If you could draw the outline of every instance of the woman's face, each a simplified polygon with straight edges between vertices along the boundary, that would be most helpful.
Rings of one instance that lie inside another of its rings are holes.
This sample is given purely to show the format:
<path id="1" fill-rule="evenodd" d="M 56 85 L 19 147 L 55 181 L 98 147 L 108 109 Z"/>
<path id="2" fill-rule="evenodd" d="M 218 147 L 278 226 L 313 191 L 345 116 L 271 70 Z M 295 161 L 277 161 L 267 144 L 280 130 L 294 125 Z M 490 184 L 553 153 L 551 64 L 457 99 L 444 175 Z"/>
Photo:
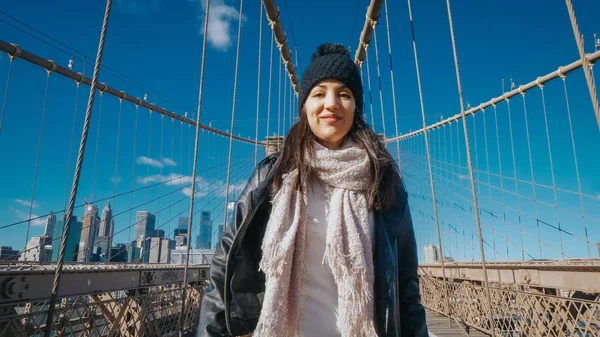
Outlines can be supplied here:
<path id="1" fill-rule="evenodd" d="M 350 89 L 341 82 L 333 79 L 328 79 L 320 82 L 311 89 L 304 106 L 310 128 L 317 138 L 318 142 L 329 149 L 337 149 L 343 144 L 344 138 L 351 128 L 353 123 L 355 110 L 355 99 Z"/>

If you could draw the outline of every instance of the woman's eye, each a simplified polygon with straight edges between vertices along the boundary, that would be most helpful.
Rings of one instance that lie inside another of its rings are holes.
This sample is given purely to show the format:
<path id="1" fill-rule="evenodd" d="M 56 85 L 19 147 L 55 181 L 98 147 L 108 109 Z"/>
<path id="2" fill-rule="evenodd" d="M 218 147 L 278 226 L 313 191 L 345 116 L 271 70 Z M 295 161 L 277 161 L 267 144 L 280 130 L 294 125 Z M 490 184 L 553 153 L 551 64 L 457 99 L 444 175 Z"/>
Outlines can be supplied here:
<path id="1" fill-rule="evenodd" d="M 351 96 L 349 94 L 345 93 L 341 93 L 340 96 L 344 98 L 348 98 L 347 99 L 351 98 Z"/>
<path id="2" fill-rule="evenodd" d="M 323 97 L 324 95 L 325 94 L 321 92 L 317 92 L 313 94 L 313 97 Z"/>

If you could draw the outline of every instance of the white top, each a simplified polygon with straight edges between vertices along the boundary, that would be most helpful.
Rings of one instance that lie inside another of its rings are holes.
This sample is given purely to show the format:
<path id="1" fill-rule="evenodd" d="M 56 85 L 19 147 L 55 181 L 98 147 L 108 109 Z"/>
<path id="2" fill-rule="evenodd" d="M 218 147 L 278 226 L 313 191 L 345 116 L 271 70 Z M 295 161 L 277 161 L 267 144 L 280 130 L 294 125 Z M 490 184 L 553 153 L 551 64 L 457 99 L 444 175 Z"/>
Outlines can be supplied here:
<path id="1" fill-rule="evenodd" d="M 342 336 L 337 326 L 337 286 L 330 268 L 322 261 L 325 252 L 327 224 L 326 219 L 326 210 L 328 198 L 324 189 L 325 185 L 314 182 L 307 190 L 308 198 L 307 211 L 309 219 L 309 248 L 307 253 L 308 263 L 308 272 L 307 284 L 302 304 L 302 319 L 300 323 L 300 329 L 301 337 L 337 337 Z M 373 223 L 372 212 L 369 217 L 372 229 Z"/>

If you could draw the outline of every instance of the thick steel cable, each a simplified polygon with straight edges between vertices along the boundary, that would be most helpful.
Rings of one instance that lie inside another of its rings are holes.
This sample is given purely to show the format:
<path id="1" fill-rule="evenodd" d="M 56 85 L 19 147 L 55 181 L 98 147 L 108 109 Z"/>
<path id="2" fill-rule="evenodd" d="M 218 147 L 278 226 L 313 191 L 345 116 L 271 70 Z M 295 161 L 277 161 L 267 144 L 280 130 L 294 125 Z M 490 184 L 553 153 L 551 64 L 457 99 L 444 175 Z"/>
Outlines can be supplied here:
<path id="1" fill-rule="evenodd" d="M 449 293 L 446 281 L 447 281 L 444 261 L 443 248 L 439 223 L 439 217 L 435 187 L 433 176 L 431 160 L 431 151 L 429 142 L 428 133 L 424 132 L 425 147 L 427 156 L 428 170 L 430 182 L 432 197 L 435 222 L 441 258 L 442 273 L 445 287 L 444 292 L 446 295 L 446 303 L 447 309 L 446 314 L 450 317 L 450 310 Z M 417 83 L 419 94 L 422 122 L 424 129 L 426 126 L 426 119 L 423 95 L 417 51 L 411 2 L 407 0 L 408 9 L 413 45 L 413 54 L 415 62 L 415 67 L 417 78 Z M 386 24 L 387 22 L 387 1 L 384 0 L 386 16 Z M 398 134 L 397 123 L 397 118 L 396 121 L 396 134 Z M 388 27 L 388 45 L 389 43 L 389 25 Z M 399 151 L 398 153 L 398 163 L 400 163 L 399 157 Z M 390 63 L 391 61 L 391 47 L 390 50 Z M 394 111 L 395 109 L 395 98 L 394 100 Z M 393 82 L 393 74 L 392 76 L 392 84 Z M 399 150 L 399 145 L 397 145 L 398 149 Z"/>
<path id="2" fill-rule="evenodd" d="M 112 4 L 112 0 L 107 0 L 106 6 L 99 44 L 90 91 L 82 133 L 78 156 L 74 174 L 73 185 L 67 213 L 65 217 L 63 233 L 53 284 L 51 296 L 49 304 L 44 334 L 45 337 L 50 337 L 51 333 L 55 309 L 62 272 L 66 250 L 67 241 L 76 197 L 78 189 L 79 182 L 91 118 L 96 88 L 104 46 Z"/>
<path id="3" fill-rule="evenodd" d="M 72 152 L 74 141 L 76 118 L 78 102 L 80 84 L 78 81 L 77 85 L 75 99 L 75 105 L 73 113 L 73 118 L 71 132 L 69 152 L 69 157 L 67 170 L 65 182 L 65 194 L 63 206 L 63 209 L 66 209 L 67 203 L 69 180 L 70 171 L 72 159 Z"/>
<path id="4" fill-rule="evenodd" d="M 580 201 L 583 221 L 586 240 L 586 244 L 588 252 L 588 257 L 592 258 L 591 257 L 591 253 L 588 242 L 589 242 L 587 226 L 587 219 L 585 213 L 583 198 L 580 179 L 579 166 L 578 162 L 573 130 L 572 123 L 571 113 L 566 82 L 566 77 L 562 77 L 564 90 L 567 113 L 568 118 L 569 122 L 569 128 L 574 161 L 575 167 L 576 178 L 577 180 L 578 194 Z M 599 252 L 600 256 L 600 249 Z"/>
<path id="5" fill-rule="evenodd" d="M 600 106 L 598 100 L 597 92 L 592 74 L 591 73 L 591 67 L 589 61 L 586 56 L 583 39 L 579 29 L 574 10 L 572 0 L 565 0 L 577 46 L 580 58 L 582 63 L 582 67 L 589 91 L 591 100 L 599 128 L 600 128 Z"/>
<path id="6" fill-rule="evenodd" d="M 13 65 L 14 61 L 14 56 L 10 55 L 9 56 L 9 67 L 6 84 L 5 91 L 2 108 L 0 116 L 0 135 L 2 130 L 3 124 L 4 115 L 6 110 L 8 96 Z"/>
<path id="7" fill-rule="evenodd" d="M 282 134 L 285 134 L 286 115 L 287 113 L 287 91 L 288 85 L 284 81 L 283 86 L 284 87 L 283 94 L 283 106 L 282 117 L 283 115 L 282 122 Z"/>
<path id="8" fill-rule="evenodd" d="M 371 23 L 373 27 L 373 35 L 375 47 L 376 64 L 377 72 L 379 87 L 379 95 L 381 112 L 382 120 L 382 125 L 384 137 L 385 139 L 386 132 L 384 106 L 382 94 L 382 87 L 380 69 L 378 50 L 377 37 L 377 33 L 375 29 L 377 23 L 376 21 L 372 21 Z"/>
<path id="9" fill-rule="evenodd" d="M 259 36 L 258 59 L 257 92 L 256 114 L 255 137 L 256 142 L 255 143 L 255 165 L 259 164 L 258 163 L 258 149 L 259 127 L 259 122 L 260 100 L 261 64 L 262 51 L 263 21 L 263 5 L 261 0 L 259 7 L 260 18 L 259 29 Z"/>
<path id="10" fill-rule="evenodd" d="M 395 84 L 393 70 L 392 62 L 393 58 L 392 57 L 391 42 L 389 20 L 388 15 L 388 11 L 387 0 L 384 0 L 385 16 L 387 36 L 387 42 L 389 54 L 390 70 L 390 75 L 392 96 L 393 108 L 394 113 L 395 131 L 396 137 L 400 136 L 399 135 L 397 110 L 395 88 Z M 399 138 L 396 142 L 397 155 L 397 159 L 398 163 L 400 162 L 400 153 Z M 401 167 L 399 164 L 400 173 L 402 173 Z"/>
<path id="11" fill-rule="evenodd" d="M 243 1 L 245 0 L 240 0 L 240 9 L 238 31 L 238 36 L 236 56 L 235 74 L 234 78 L 233 99 L 232 105 L 231 126 L 231 133 L 232 135 L 234 130 L 235 114 L 236 101 L 237 93 L 237 84 L 239 72 L 239 65 L 240 45 L 241 39 L 242 19 L 242 15 Z M 232 139 L 231 137 L 229 143 L 228 162 L 227 177 L 225 193 L 224 218 L 223 224 L 227 224 L 227 210 L 229 198 L 229 190 L 231 170 L 232 148 Z"/>
<path id="12" fill-rule="evenodd" d="M 269 69 L 269 82 L 267 112 L 267 118 L 266 137 L 269 137 L 270 126 L 271 104 L 272 81 L 272 69 L 273 59 L 274 33 L 272 33 L 271 36 L 270 56 Z"/>
<path id="13" fill-rule="evenodd" d="M 92 188 L 90 198 L 90 204 L 94 202 L 94 197 L 96 177 L 97 167 L 98 149 L 100 141 L 101 122 L 103 103 L 103 91 L 100 91 L 99 106 L 96 139 L 94 158 L 93 172 L 92 181 Z M 89 257 L 89 254 L 85 255 Z"/>
<path id="14" fill-rule="evenodd" d="M 367 51 L 365 54 L 365 61 L 367 68 L 367 81 L 369 97 L 369 101 L 371 120 L 371 126 L 373 130 L 375 130 L 374 117 L 373 105 L 372 98 L 372 94 L 370 76 L 370 69 L 368 53 Z"/>
<path id="15" fill-rule="evenodd" d="M 115 209 L 115 205 L 116 205 L 114 196 L 116 195 L 117 177 L 118 168 L 119 152 L 121 124 L 123 99 L 118 100 L 120 103 L 118 115 L 117 132 L 117 137 L 115 155 L 115 166 L 113 178 L 113 214 Z M 110 227 L 110 232 L 109 236 L 111 239 L 109 242 L 107 251 L 109 251 L 107 262 L 110 263 L 112 253 L 111 249 L 112 245 L 112 239 L 114 228 L 114 220 Z M 111 218 L 112 220 L 112 213 Z"/>
<path id="16" fill-rule="evenodd" d="M 184 333 L 184 322 L 183 318 L 185 311 L 185 303 L 187 294 L 188 280 L 189 258 L 191 243 L 192 224 L 193 218 L 193 212 L 195 193 L 197 166 L 200 128 L 196 128 L 194 153 L 192 175 L 189 210 L 188 229 L 187 233 L 188 239 L 186 251 L 186 259 L 184 271 L 183 287 L 182 306 L 179 322 L 179 336 L 182 337 Z M 210 0 L 206 0 L 203 44 L 201 65 L 201 69 L 197 111 L 197 122 L 199 125 L 201 118 L 203 92 L 205 69 L 209 14 Z M 233 127 L 230 134 L 233 135 Z M 240 25 L 242 17 L 240 16 Z M 233 140 L 230 136 L 230 142 Z M 241 16 L 241 7 L 240 9 L 240 14 Z"/>
<path id="17" fill-rule="evenodd" d="M 559 234 L 561 253 L 563 260 L 565 257 L 562 234 L 563 231 L 561 227 L 560 212 L 559 212 L 557 191 L 556 187 L 555 178 L 554 166 L 549 133 L 549 128 L 548 124 L 546 104 L 544 90 L 543 85 L 540 85 L 541 95 L 543 107 L 543 111 L 546 137 L 549 156 L 549 160 L 551 176 L 553 194 L 555 203 L 554 207 L 556 211 L 557 223 Z"/>
<path id="18" fill-rule="evenodd" d="M 35 164 L 34 171 L 29 211 L 27 227 L 26 234 L 25 247 L 26 249 L 29 239 L 29 234 L 31 223 L 31 219 L 33 208 L 37 179 L 37 175 L 39 166 L 39 160 L 41 149 L 45 118 L 49 85 L 51 71 L 47 71 L 47 75 L 43 106 L 40 123 L 40 128 L 38 142 Z M 27 257 L 25 255 L 25 262 Z"/>
<path id="19" fill-rule="evenodd" d="M 471 184 L 474 210 L 478 210 L 479 208 L 475 188 L 473 171 L 468 134 L 463 98 L 458 59 L 451 12 L 450 0 L 446 0 L 450 30 L 457 81 L 458 90 L 460 102 L 460 106 L 463 123 L 467 160 L 469 171 L 469 177 Z M 492 337 L 496 336 L 494 316 L 492 312 L 493 309 L 488 279 L 487 269 L 484 250 L 480 216 L 478 211 L 475 212 L 477 226 L 479 237 L 479 242 L 481 253 L 482 263 L 487 301 L 488 301 L 488 319 L 490 320 L 490 324 Z"/>

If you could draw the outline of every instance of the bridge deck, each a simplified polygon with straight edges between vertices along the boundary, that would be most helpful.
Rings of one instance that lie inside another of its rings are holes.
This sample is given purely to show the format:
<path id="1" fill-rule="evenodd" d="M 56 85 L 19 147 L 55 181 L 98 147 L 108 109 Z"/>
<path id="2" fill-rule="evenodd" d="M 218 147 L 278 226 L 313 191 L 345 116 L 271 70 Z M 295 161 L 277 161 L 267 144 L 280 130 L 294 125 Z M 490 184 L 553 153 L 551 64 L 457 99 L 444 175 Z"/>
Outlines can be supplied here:
<path id="1" fill-rule="evenodd" d="M 480 337 L 489 337 L 489 335 L 480 332 L 474 329 L 470 329 L 468 336 L 463 329 L 453 320 L 450 325 L 447 317 L 438 314 L 432 311 L 427 310 L 427 323 L 430 334 L 430 337 L 463 337 L 467 336 Z"/>

